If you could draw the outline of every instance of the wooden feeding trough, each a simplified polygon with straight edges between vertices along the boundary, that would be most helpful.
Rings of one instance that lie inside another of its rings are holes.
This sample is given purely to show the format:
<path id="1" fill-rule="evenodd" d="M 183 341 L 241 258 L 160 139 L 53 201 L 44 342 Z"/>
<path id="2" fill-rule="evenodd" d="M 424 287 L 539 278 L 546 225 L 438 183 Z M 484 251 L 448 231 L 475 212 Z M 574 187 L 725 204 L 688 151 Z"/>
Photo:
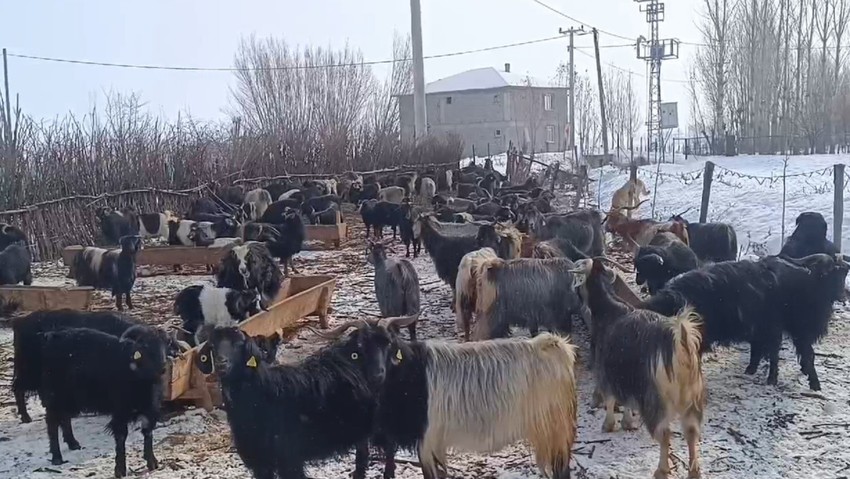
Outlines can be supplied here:
<path id="1" fill-rule="evenodd" d="M 222 257 L 229 251 L 230 246 L 212 247 L 170 246 L 146 246 L 137 253 L 136 264 L 141 265 L 172 266 L 185 265 L 217 265 Z M 84 247 L 79 245 L 65 247 L 62 254 L 65 265 L 73 264 L 74 259 Z"/>
<path id="2" fill-rule="evenodd" d="M 307 241 L 317 241 L 322 243 L 325 249 L 329 249 L 334 248 L 339 249 L 342 241 L 348 239 L 348 225 L 344 221 L 342 215 L 338 213 L 338 223 L 335 225 L 305 225 L 305 236 Z"/>
<path id="3" fill-rule="evenodd" d="M 327 313 L 335 287 L 335 279 L 331 276 L 293 276 L 284 281 L 282 289 L 273 305 L 268 309 L 243 321 L 239 326 L 249 336 L 269 336 L 291 327 L 299 320 L 307 316 L 318 315 L 320 326 L 327 329 Z M 220 397 L 217 383 L 207 381 L 207 377 L 198 370 L 194 362 L 199 348 L 194 347 L 173 360 L 164 377 L 165 391 L 165 401 L 192 401 L 198 406 L 210 410 L 216 405 L 220 404 Z"/>
<path id="4" fill-rule="evenodd" d="M 91 304 L 94 288 L 88 287 L 42 286 L 0 286 L 0 297 L 4 302 L 18 305 L 19 309 L 25 311 L 53 310 L 62 309 L 89 310 Z"/>

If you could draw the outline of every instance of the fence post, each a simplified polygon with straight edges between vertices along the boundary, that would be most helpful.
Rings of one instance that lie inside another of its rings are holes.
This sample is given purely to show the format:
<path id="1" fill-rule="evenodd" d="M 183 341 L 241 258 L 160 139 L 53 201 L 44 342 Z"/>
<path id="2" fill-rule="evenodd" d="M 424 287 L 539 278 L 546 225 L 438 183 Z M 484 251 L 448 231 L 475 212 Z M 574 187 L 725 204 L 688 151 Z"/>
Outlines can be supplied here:
<path id="1" fill-rule="evenodd" d="M 707 213 L 709 204 L 712 179 L 713 179 L 714 163 L 710 161 L 706 161 L 705 166 L 703 182 L 703 186 L 699 223 L 705 223 L 707 219 Z"/>
<path id="2" fill-rule="evenodd" d="M 834 164 L 834 210 L 833 242 L 840 252 L 842 244 L 842 235 L 844 208 L 844 197 L 843 193 L 844 189 L 845 168 L 845 164 Z"/>

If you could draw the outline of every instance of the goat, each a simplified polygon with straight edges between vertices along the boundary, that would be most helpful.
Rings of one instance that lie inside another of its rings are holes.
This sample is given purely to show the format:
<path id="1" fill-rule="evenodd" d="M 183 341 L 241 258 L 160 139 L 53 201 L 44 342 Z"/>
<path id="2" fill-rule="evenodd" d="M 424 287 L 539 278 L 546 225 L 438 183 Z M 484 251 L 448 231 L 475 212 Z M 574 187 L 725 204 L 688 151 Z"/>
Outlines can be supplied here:
<path id="1" fill-rule="evenodd" d="M 256 220 L 262 217 L 268 207 L 273 201 L 270 192 L 261 188 L 257 188 L 246 193 L 244 201 L 242 206 L 246 219 L 251 220 Z"/>
<path id="2" fill-rule="evenodd" d="M 32 257 L 29 248 L 26 244 L 15 243 L 7 246 L 0 253 L 0 285 L 14 285 L 23 282 L 23 284 L 28 286 L 32 284 L 33 278 L 31 270 Z"/>
<path id="3" fill-rule="evenodd" d="M 706 262 L 734 261 L 737 257 L 738 251 L 737 235 L 733 227 L 725 223 L 690 223 L 679 215 L 673 215 L 670 220 L 684 225 L 687 231 L 689 246 L 700 260 Z"/>
<path id="4" fill-rule="evenodd" d="M 457 197 L 467 199 L 474 193 L 478 193 L 481 189 L 478 183 L 457 183 Z"/>
<path id="5" fill-rule="evenodd" d="M 458 333 L 463 335 L 465 341 L 470 341 L 470 329 L 477 302 L 478 266 L 483 262 L 497 259 L 498 257 L 493 249 L 488 246 L 465 254 L 461 260 L 458 270 L 455 286 L 455 303 L 456 325 Z"/>
<path id="6" fill-rule="evenodd" d="M 169 221 L 176 219 L 173 213 L 168 210 L 163 213 L 151 213 L 138 215 L 139 229 L 139 235 L 143 238 L 160 237 L 167 240 L 170 232 Z"/>
<path id="7" fill-rule="evenodd" d="M 830 240 L 826 239 L 827 227 L 827 223 L 821 214 L 816 212 L 803 212 L 796 219 L 796 226 L 794 232 L 790 235 L 780 251 L 780 255 L 793 258 L 800 258 L 814 254 L 822 253 L 825 254 L 839 254 L 838 250 Z"/>
<path id="8" fill-rule="evenodd" d="M 593 368 L 597 389 L 604 399 L 606 411 L 603 431 L 612 432 L 615 426 L 614 408 L 617 402 L 624 404 L 623 429 L 635 429 L 639 427 L 631 410 L 638 410 L 651 436 L 660 443 L 660 457 L 655 478 L 667 478 L 670 472 L 670 421 L 677 415 L 681 418 L 683 431 L 687 440 L 689 455 L 688 478 L 700 477 L 698 445 L 706 395 L 705 383 L 701 369 L 700 346 L 700 317 L 687 307 L 671 319 L 648 310 L 634 310 L 619 301 L 610 285 L 613 279 L 598 259 L 586 259 L 578 261 L 576 273 L 585 275 L 590 307 L 593 317 L 591 332 Z"/>
<path id="9" fill-rule="evenodd" d="M 395 186 L 403 188 L 405 197 L 412 195 L 415 190 L 415 183 L 418 176 L 415 172 L 411 175 L 408 174 L 397 176 L 395 180 Z"/>
<path id="10" fill-rule="evenodd" d="M 240 290 L 257 290 L 261 296 L 261 305 L 267 306 L 278 297 L 284 278 L 265 244 L 250 240 L 246 244 L 234 247 L 221 259 L 216 276 L 218 287 Z"/>
<path id="11" fill-rule="evenodd" d="M 757 262 L 745 261 L 714 263 L 675 277 L 656 294 L 643 303 L 642 307 L 670 317 L 689 303 L 703 319 L 703 350 L 717 343 L 749 342 L 751 346 L 750 362 L 745 372 L 751 375 L 756 372 L 761 358 L 766 355 L 770 362 L 767 383 L 774 386 L 778 381 L 778 362 L 783 332 L 787 333 L 793 341 L 802 370 L 808 377 L 811 390 L 820 390 L 820 384 L 814 365 L 813 343 L 826 335 L 834 301 L 844 299 L 844 282 L 850 265 L 840 256 L 814 254 L 797 260 L 778 257 L 767 257 Z"/>
<path id="12" fill-rule="evenodd" d="M 243 229 L 243 240 L 264 241 L 271 255 L 280 259 L 284 269 L 284 273 L 287 277 L 290 267 L 295 274 L 299 274 L 292 260 L 294 255 L 301 251 L 306 235 L 306 231 L 300 215 L 297 210 L 287 209 L 278 223 L 273 224 L 255 223 L 247 223 Z"/>
<path id="13" fill-rule="evenodd" d="M 190 206 L 189 210 L 185 216 L 185 220 L 202 221 L 206 220 L 205 215 L 224 215 L 236 213 L 240 212 L 239 208 L 235 208 L 226 203 L 220 203 L 210 198 L 202 197 L 193 201 Z"/>
<path id="14" fill-rule="evenodd" d="M 395 452 L 398 447 L 417 451 L 425 479 L 434 479 L 447 468 L 446 453 L 448 449 L 475 452 L 497 451 L 522 439 L 528 440 L 535 453 L 535 460 L 543 475 L 558 479 L 568 479 L 571 448 L 575 439 L 577 407 L 577 387 L 575 377 L 575 348 L 567 340 L 546 333 L 531 339 L 510 339 L 458 344 L 452 344 L 435 341 L 405 341 L 398 338 L 396 331 L 416 318 L 348 322 L 320 335 L 329 338 L 337 337 L 350 327 L 359 327 L 350 337 L 363 338 L 365 332 L 383 339 L 384 331 L 390 331 L 393 342 L 387 362 L 386 380 L 380 390 L 376 439 L 383 449 L 386 459 L 384 477 L 394 477 Z M 359 464 L 368 462 L 368 449 L 363 444 L 357 449 Z"/>
<path id="15" fill-rule="evenodd" d="M 138 234 L 138 223 L 134 213 L 130 210 L 118 211 L 108 207 L 102 207 L 97 210 L 96 215 L 99 221 L 104 242 L 109 245 L 113 245 L 118 244 L 121 237 Z"/>
<path id="16" fill-rule="evenodd" d="M 226 187 L 221 191 L 220 198 L 225 202 L 231 205 L 237 206 L 242 204 L 244 202 L 245 194 L 244 189 L 239 185 L 233 185 Z"/>
<path id="17" fill-rule="evenodd" d="M 262 223 L 277 224 L 283 223 L 287 214 L 290 210 L 295 210 L 300 213 L 302 210 L 303 203 L 301 201 L 291 198 L 287 199 L 272 202 L 261 217 L 257 221 Z"/>
<path id="18" fill-rule="evenodd" d="M 210 238 L 206 230 L 202 228 L 200 222 L 192 220 L 179 220 L 173 219 L 168 222 L 169 233 L 168 234 L 168 243 L 171 245 L 194 246 L 208 246 L 215 238 Z"/>
<path id="19" fill-rule="evenodd" d="M 605 253 L 605 245 L 601 214 L 595 210 L 581 210 L 562 215 L 554 215 L 544 216 L 533 205 L 518 214 L 517 228 L 521 231 L 527 232 L 536 240 L 546 240 L 554 238 L 562 238 L 570 241 L 577 250 L 588 256 L 599 256 Z"/>
<path id="20" fill-rule="evenodd" d="M 339 208 L 341 204 L 341 200 L 338 195 L 329 194 L 327 195 L 319 196 L 308 199 L 302 205 L 302 213 L 309 216 L 312 212 L 325 210 L 331 207 L 331 205 L 335 205 Z"/>
<path id="21" fill-rule="evenodd" d="M 569 334 L 572 330 L 572 314 L 581 315 L 584 311 L 582 300 L 577 291 L 583 284 L 585 277 L 574 273 L 575 264 L 567 258 L 559 258 L 543 260 L 533 259 L 519 259 L 511 261 L 490 258 L 477 262 L 475 276 L 477 280 L 476 289 L 476 311 L 478 318 L 472 333 L 473 340 L 489 339 L 509 336 L 511 325 L 527 327 L 531 335 L 536 336 L 541 325 L 549 330 Z"/>
<path id="22" fill-rule="evenodd" d="M 419 190 L 419 195 L 421 199 L 421 204 L 429 204 L 434 196 L 435 196 L 437 191 L 437 187 L 433 179 L 427 177 L 423 177 L 421 183 Z"/>
<path id="23" fill-rule="evenodd" d="M 393 232 L 393 240 L 397 235 L 398 227 L 402 220 L 403 213 L 401 204 L 387 201 L 378 201 L 373 199 L 362 202 L 359 208 L 361 217 L 366 227 L 366 237 L 369 238 L 370 227 L 373 231 L 375 237 L 383 238 L 383 228 L 387 226 L 391 227 Z"/>
<path id="24" fill-rule="evenodd" d="M 422 214 L 422 209 L 414 206 L 409 203 L 403 203 L 401 206 L 401 218 L 399 222 L 399 234 L 406 249 L 406 257 L 410 257 L 410 246 L 413 245 L 413 257 L 415 258 L 419 255 L 421 248 L 421 223 L 418 221 Z"/>
<path id="25" fill-rule="evenodd" d="M 78 286 L 90 286 L 102 289 L 110 289 L 116 301 L 116 307 L 119 311 L 123 310 L 122 297 L 126 300 L 127 308 L 133 309 L 130 295 L 136 279 L 136 255 L 142 248 L 142 242 L 140 236 L 124 236 L 119 241 L 121 249 L 108 250 L 94 247 L 87 247 L 80 251 L 75 258 L 72 275 L 76 280 Z"/>
<path id="26" fill-rule="evenodd" d="M 11 390 L 14 394 L 17 408 L 23 423 L 28 423 L 32 420 L 27 411 L 26 395 L 38 391 L 41 384 L 42 372 L 41 352 L 42 348 L 42 333 L 60 329 L 79 327 L 96 329 L 115 336 L 119 336 L 136 323 L 125 316 L 111 312 L 92 312 L 63 309 L 38 311 L 12 320 L 14 359 L 14 370 Z"/>
<path id="27" fill-rule="evenodd" d="M 645 284 L 650 294 L 654 294 L 672 278 L 682 273 L 696 269 L 700 264 L 694 251 L 681 241 L 675 234 L 668 232 L 658 232 L 647 246 L 642 246 L 638 249 L 634 259 L 636 273 L 635 282 L 639 285 Z"/>
<path id="28" fill-rule="evenodd" d="M 345 455 L 352 446 L 357 445 L 357 458 L 354 479 L 364 479 L 368 462 L 368 442 L 374 430 L 379 391 L 386 378 L 386 362 L 390 354 L 392 339 L 388 331 L 364 328 L 306 358 L 296 365 L 270 365 L 260 360 L 263 353 L 252 338 L 235 328 L 215 328 L 197 357 L 212 357 L 211 367 L 201 368 L 203 372 L 215 372 L 220 379 L 227 416 L 236 450 L 245 465 L 256 478 L 281 478 L 304 479 L 304 462 Z"/>
<path id="29" fill-rule="evenodd" d="M 620 211 L 627 208 L 622 208 L 618 210 L 610 210 L 606 218 L 606 230 L 611 233 L 619 235 L 626 241 L 629 246 L 635 250 L 641 246 L 645 246 L 654 238 L 656 234 L 662 231 L 668 231 L 674 233 L 687 246 L 690 242 L 688 236 L 686 227 L 682 224 L 677 222 L 661 222 L 651 219 L 644 219 L 634 220 L 629 218 Z"/>
<path id="30" fill-rule="evenodd" d="M 309 216 L 312 224 L 317 225 L 337 225 L 340 221 L 339 207 L 333 202 L 327 209 L 311 212 Z"/>
<path id="31" fill-rule="evenodd" d="M 389 186 L 381 189 L 378 194 L 378 199 L 381 201 L 385 201 L 393 203 L 400 204 L 406 195 L 404 188 L 396 186 Z"/>
<path id="32" fill-rule="evenodd" d="M 577 249 L 569 239 L 559 237 L 555 237 L 548 240 L 538 242 L 533 246 L 532 255 L 533 258 L 544 259 L 560 257 L 565 257 L 575 262 L 581 259 L 587 259 L 588 255 Z"/>
<path id="33" fill-rule="evenodd" d="M 375 293 L 382 316 L 386 318 L 419 315 L 420 311 L 420 298 L 419 277 L 411 262 L 406 259 L 387 258 L 386 250 L 383 243 L 370 241 L 367 248 L 367 261 L 375 267 L 374 280 Z M 416 321 L 407 326 L 411 341 L 416 339 Z"/>
<path id="34" fill-rule="evenodd" d="M 495 223 L 497 224 L 484 224 L 479 227 L 476 237 L 477 244 L 482 247 L 489 247 L 493 248 L 499 258 L 507 260 L 521 258 L 522 236 L 516 229 L 511 226 Z"/>
<path id="35" fill-rule="evenodd" d="M 298 186 L 290 181 L 285 180 L 281 183 L 273 183 L 264 187 L 265 190 L 269 192 L 269 197 L 274 200 L 277 199 L 282 199 L 281 196 L 286 193 L 292 191 L 292 190 L 299 191 Z"/>
<path id="36" fill-rule="evenodd" d="M 280 201 L 288 199 L 296 199 L 302 202 L 304 201 L 304 196 L 299 188 L 294 188 L 286 191 L 277 197 L 277 201 Z"/>
<path id="37" fill-rule="evenodd" d="M 631 219 L 632 211 L 638 209 L 642 203 L 640 199 L 642 195 L 649 195 L 650 192 L 642 180 L 635 178 L 634 180 L 630 179 L 618 189 L 614 193 L 612 197 L 611 210 L 616 210 L 625 209 L 627 218 Z"/>
<path id="38" fill-rule="evenodd" d="M 176 297 L 174 305 L 174 313 L 182 319 L 182 328 L 192 334 L 191 339 L 195 341 L 189 344 L 193 346 L 200 344 L 196 335 L 203 325 L 221 326 L 229 326 L 242 321 L 260 312 L 261 308 L 258 299 L 259 295 L 256 290 L 238 290 L 227 288 L 219 288 L 209 284 L 190 286 L 182 290 Z"/>
<path id="39" fill-rule="evenodd" d="M 126 330 L 120 338 L 98 331 L 84 328 L 53 331 L 45 334 L 42 351 L 43 375 L 39 392 L 45 411 L 52 464 L 57 465 L 64 463 L 59 446 L 58 431 L 61 426 L 65 442 L 71 450 L 81 449 L 71 429 L 71 419 L 83 413 L 98 413 L 112 415 L 107 427 L 115 441 L 115 477 L 124 477 L 126 473 L 125 443 L 130 422 L 140 421 L 144 441 L 143 454 L 148 470 L 155 470 L 158 466 L 153 450 L 152 432 L 158 420 L 166 362 L 165 345 L 160 336 L 143 326 L 137 325 Z"/>
<path id="40" fill-rule="evenodd" d="M 12 244 L 19 243 L 25 244 L 28 243 L 28 239 L 25 233 L 19 228 L 15 226 L 3 223 L 0 223 L 0 251 L 4 250 L 8 246 Z"/>

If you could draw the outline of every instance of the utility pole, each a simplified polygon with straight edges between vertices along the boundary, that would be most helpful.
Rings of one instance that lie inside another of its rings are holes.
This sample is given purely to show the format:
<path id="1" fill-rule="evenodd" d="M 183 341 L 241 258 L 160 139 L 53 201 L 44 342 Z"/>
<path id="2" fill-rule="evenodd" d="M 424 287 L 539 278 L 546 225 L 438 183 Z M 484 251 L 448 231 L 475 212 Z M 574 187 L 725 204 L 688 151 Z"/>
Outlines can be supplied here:
<path id="1" fill-rule="evenodd" d="M 569 82 L 568 111 L 568 122 L 570 134 L 568 136 L 568 147 L 571 155 L 576 155 L 575 142 L 575 82 L 574 59 L 574 34 L 582 35 L 587 34 L 583 25 L 578 28 L 572 27 L 568 29 L 559 29 L 560 35 L 569 35 L 569 45 L 568 49 L 569 55 L 569 72 L 568 70 Z M 575 165 L 578 166 L 578 158 L 574 158 Z"/>
<path id="2" fill-rule="evenodd" d="M 6 118 L 4 123 L 6 139 L 6 144 L 12 145 L 11 121 L 12 122 L 10 106 L 11 102 L 9 90 L 8 65 L 7 62 L 7 53 L 6 48 L 2 48 L 3 62 L 4 83 L 5 93 L 5 114 Z"/>
<path id="3" fill-rule="evenodd" d="M 413 63 L 414 103 L 414 137 L 416 142 L 427 135 L 427 120 L 425 95 L 424 72 L 420 0 L 410 0 L 411 12 L 411 32 Z"/>
<path id="4" fill-rule="evenodd" d="M 598 82 L 601 117 L 601 124 L 603 147 L 604 158 L 608 160 L 609 151 L 607 123 L 603 82 L 598 36 L 598 32 L 596 28 L 592 28 L 593 35 Z"/>
<path id="5" fill-rule="evenodd" d="M 663 157 L 663 133 L 661 122 L 661 64 L 663 60 L 679 58 L 679 39 L 659 39 L 659 23 L 664 20 L 664 3 L 657 0 L 633 0 L 637 3 L 641 4 L 640 11 L 646 13 L 646 22 L 650 24 L 650 37 L 649 41 L 641 35 L 638 39 L 636 46 L 638 58 L 646 61 L 649 67 L 648 84 L 647 140 L 647 151 L 655 144 L 656 160 L 659 164 Z"/>

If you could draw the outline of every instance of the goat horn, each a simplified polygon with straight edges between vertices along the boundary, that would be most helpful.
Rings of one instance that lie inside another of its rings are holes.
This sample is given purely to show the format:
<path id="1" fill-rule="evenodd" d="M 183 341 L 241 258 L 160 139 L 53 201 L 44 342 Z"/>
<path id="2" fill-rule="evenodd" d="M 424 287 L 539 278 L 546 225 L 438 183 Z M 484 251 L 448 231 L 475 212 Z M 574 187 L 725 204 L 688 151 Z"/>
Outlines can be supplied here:
<path id="1" fill-rule="evenodd" d="M 633 206 L 622 206 L 615 208 L 618 210 L 624 210 L 629 211 L 637 209 L 642 205 L 648 201 L 650 199 L 646 199 Z"/>
<path id="2" fill-rule="evenodd" d="M 631 273 L 635 272 L 631 270 L 619 263 L 605 256 L 597 256 L 592 258 L 595 260 L 598 260 L 607 262 L 615 266 L 625 272 L 630 273 Z"/>
<path id="3" fill-rule="evenodd" d="M 417 321 L 419 317 L 420 313 L 416 313 L 412 315 L 380 319 L 378 324 L 388 328 L 394 326 L 400 328 L 409 326 Z"/>
<path id="4" fill-rule="evenodd" d="M 324 339 L 333 340 L 338 338 L 349 329 L 353 327 L 360 329 L 369 325 L 367 321 L 361 319 L 346 322 L 330 330 L 326 331 L 319 330 L 309 325 L 307 328 Z"/>

